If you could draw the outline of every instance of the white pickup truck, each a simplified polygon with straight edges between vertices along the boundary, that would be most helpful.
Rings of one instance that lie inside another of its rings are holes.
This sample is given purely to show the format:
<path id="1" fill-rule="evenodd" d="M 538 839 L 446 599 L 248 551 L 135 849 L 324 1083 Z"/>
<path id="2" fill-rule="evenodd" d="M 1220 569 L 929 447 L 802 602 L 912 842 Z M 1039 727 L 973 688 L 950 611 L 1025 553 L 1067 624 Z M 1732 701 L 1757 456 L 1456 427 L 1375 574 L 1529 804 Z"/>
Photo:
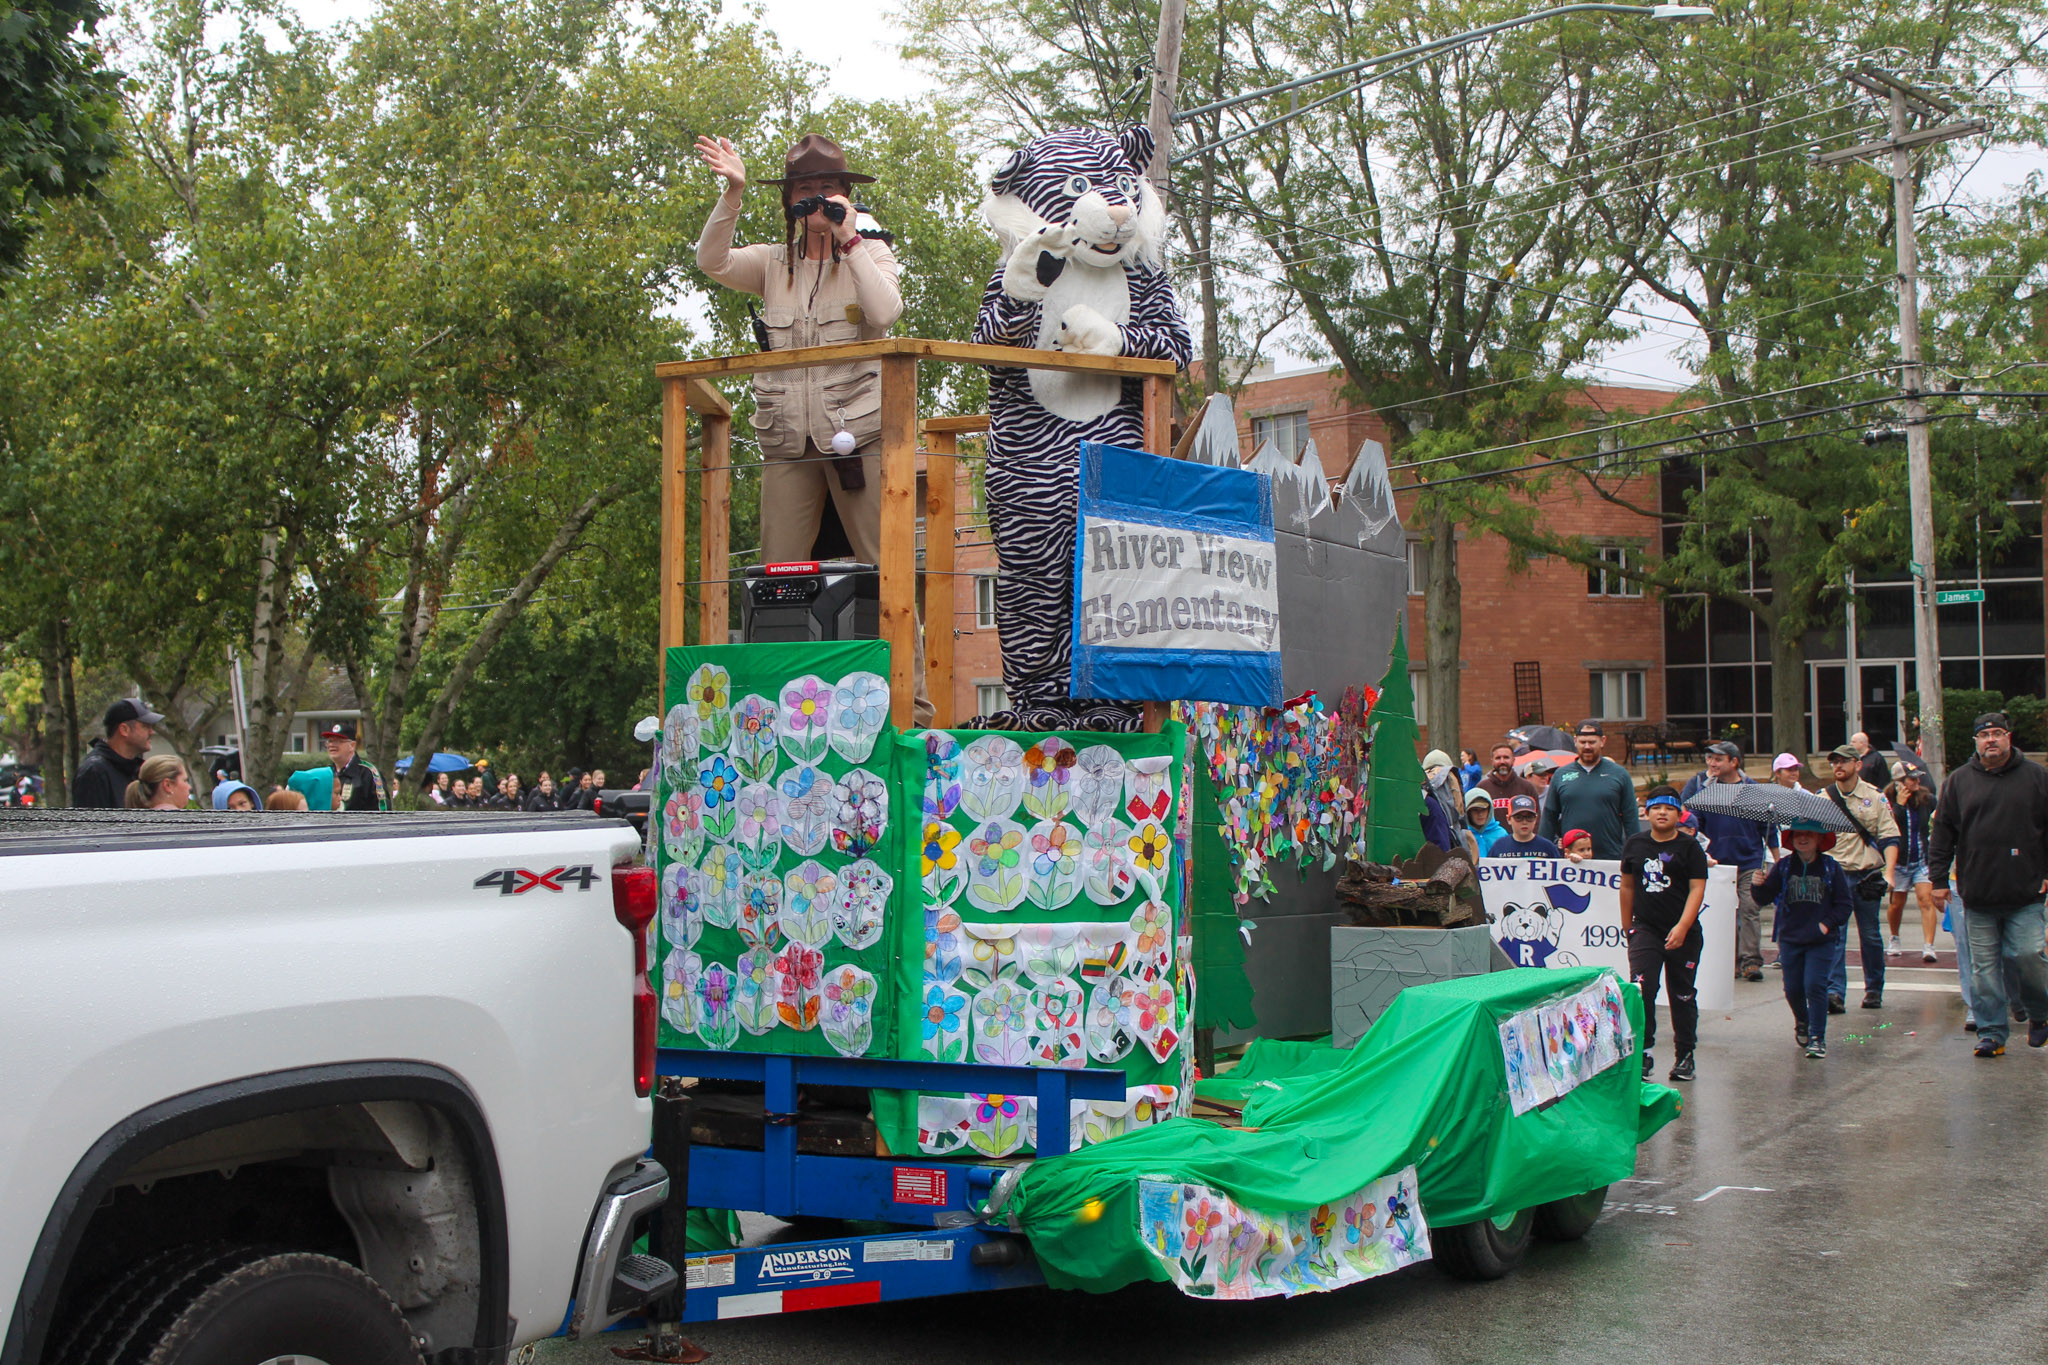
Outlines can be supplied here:
<path id="1" fill-rule="evenodd" d="M 648 1150 L 656 1016 L 642 960 L 657 887 L 628 825 L 587 815 L 162 814 L 137 812 L 8 812 L 0 823 L 0 1365 L 494 1365 L 528 1340 L 599 1331 L 673 1288 L 674 1271 L 630 1246 L 669 1186 Z"/>

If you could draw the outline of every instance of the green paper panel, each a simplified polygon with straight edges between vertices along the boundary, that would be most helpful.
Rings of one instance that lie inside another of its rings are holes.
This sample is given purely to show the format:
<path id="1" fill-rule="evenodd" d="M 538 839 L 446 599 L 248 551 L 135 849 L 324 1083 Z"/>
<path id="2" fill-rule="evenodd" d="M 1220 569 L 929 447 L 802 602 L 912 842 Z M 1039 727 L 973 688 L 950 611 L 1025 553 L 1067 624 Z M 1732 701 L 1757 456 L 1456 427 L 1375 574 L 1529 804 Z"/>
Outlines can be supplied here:
<path id="1" fill-rule="evenodd" d="M 1190 917 L 1197 989 L 1195 1025 L 1199 1028 L 1250 1029 L 1257 1025 L 1252 986 L 1246 971 L 1244 945 L 1234 893 L 1235 879 L 1221 826 L 1216 821 L 1218 797 L 1206 762 L 1196 761 L 1194 767 L 1193 832 L 1190 852 L 1191 876 Z"/>
<path id="2" fill-rule="evenodd" d="M 898 1023 L 902 1057 L 928 1060 L 1121 1068 L 1128 1088 L 1171 1087 L 1129 1097 L 1121 1112 L 1092 1108 L 1083 1126 L 1084 1142 L 1163 1118 L 1187 1087 L 1189 967 L 1182 902 L 1185 849 L 1176 834 L 1183 816 L 1185 731 L 1177 722 L 1154 734 L 919 732 L 897 740 L 919 776 L 904 789 L 903 804 L 922 812 L 907 873 L 918 907 L 895 925 L 906 990 Z M 1010 1099 L 875 1092 L 873 1108 L 891 1152 L 975 1156 L 1031 1149 L 1021 1136 L 1025 1107 Z M 1111 1022 L 1089 1043 L 1090 1016 L 1099 1005 Z M 1067 1001 L 1078 1001 L 1079 1016 L 1068 1022 Z"/>
<path id="3" fill-rule="evenodd" d="M 1372 712 L 1375 721 L 1369 770 L 1364 859 L 1370 862 L 1391 863 L 1413 858 L 1424 845 L 1420 822 L 1424 809 L 1422 787 L 1425 777 L 1416 751 L 1418 738 L 1403 625 L 1397 632 L 1387 672 L 1381 682 L 1381 694 Z"/>
<path id="4" fill-rule="evenodd" d="M 668 651 L 662 765 L 652 821 L 662 879 L 653 975 L 662 1010 L 661 1045 L 814 1055 L 893 1056 L 897 1045 L 896 961 L 888 931 L 915 808 L 897 805 L 897 733 L 888 723 L 888 646 L 877 641 L 677 647 Z"/>

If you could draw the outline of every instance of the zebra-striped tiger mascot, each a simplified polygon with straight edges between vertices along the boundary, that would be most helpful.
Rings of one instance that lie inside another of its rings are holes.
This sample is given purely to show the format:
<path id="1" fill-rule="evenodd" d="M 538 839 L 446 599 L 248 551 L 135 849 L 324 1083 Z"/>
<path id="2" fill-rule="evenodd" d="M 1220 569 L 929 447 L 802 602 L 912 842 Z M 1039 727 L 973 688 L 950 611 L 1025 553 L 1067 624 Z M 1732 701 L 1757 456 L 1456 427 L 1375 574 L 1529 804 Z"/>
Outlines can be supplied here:
<path id="1" fill-rule="evenodd" d="M 1145 177 L 1155 144 L 1142 126 L 1114 136 L 1091 130 L 1068 130 L 1039 137 L 1014 153 L 993 179 L 984 211 L 1007 256 L 986 289 L 972 339 L 976 342 L 1172 360 L 1184 368 L 1191 358 L 1191 339 L 1160 258 L 1167 222 L 1163 203 Z M 1010 710 L 982 718 L 992 728 L 1128 730 L 1136 728 L 1140 710 L 1132 703 L 1070 697 L 1072 566 L 1078 515 L 1078 443 L 1084 439 L 1140 449 L 1143 439 L 1141 386 L 1109 376 L 991 367 L 990 440 L 985 482 L 990 523 L 999 557 L 996 610 Z"/>

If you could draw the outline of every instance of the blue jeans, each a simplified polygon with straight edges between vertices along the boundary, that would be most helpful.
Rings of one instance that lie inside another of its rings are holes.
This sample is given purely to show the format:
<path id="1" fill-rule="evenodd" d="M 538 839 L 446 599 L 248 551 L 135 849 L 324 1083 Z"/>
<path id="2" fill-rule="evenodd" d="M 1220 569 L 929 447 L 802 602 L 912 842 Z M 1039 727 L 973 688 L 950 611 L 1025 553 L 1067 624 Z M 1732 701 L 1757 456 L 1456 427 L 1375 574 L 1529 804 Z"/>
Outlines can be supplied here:
<path id="1" fill-rule="evenodd" d="M 1856 895 L 1854 916 L 1859 937 L 1866 992 L 1883 993 L 1885 962 L 1882 933 L 1884 897 L 1866 899 Z M 1846 961 L 1848 938 L 1845 926 L 1834 946 L 1829 982 L 1830 994 L 1847 998 Z M 1847 874 L 1853 887 L 1863 874 Z"/>
<path id="2" fill-rule="evenodd" d="M 1808 944 L 1780 944 L 1779 959 L 1782 971 L 1784 993 L 1796 1020 L 1804 1022 L 1812 1040 L 1824 1042 L 1828 1015 L 1829 974 L 1837 954 L 1838 942 L 1842 936 L 1839 932 L 1818 943 Z"/>
<path id="3" fill-rule="evenodd" d="M 1960 990 L 1968 1019 L 1981 1025 L 1982 1021 L 1976 1009 L 1972 990 L 1973 965 L 1970 953 L 1966 911 L 1960 896 L 1952 893 L 1948 905 L 1950 929 L 1955 945 Z M 2008 1001 L 2018 998 L 2019 990 L 2017 967 L 2011 959 L 2001 954 L 2002 975 Z"/>
<path id="4" fill-rule="evenodd" d="M 1979 907 L 1966 915 L 1965 928 L 1970 940 L 1972 966 L 1971 1001 L 1979 1026 L 1979 1039 L 2003 1044 L 2009 1033 L 2009 1010 L 2002 960 L 2009 960 L 2016 970 L 2019 1002 L 2030 1020 L 2048 1020 L 2048 948 L 2043 947 L 2048 935 L 2048 913 L 2041 902 L 2015 907 Z"/>

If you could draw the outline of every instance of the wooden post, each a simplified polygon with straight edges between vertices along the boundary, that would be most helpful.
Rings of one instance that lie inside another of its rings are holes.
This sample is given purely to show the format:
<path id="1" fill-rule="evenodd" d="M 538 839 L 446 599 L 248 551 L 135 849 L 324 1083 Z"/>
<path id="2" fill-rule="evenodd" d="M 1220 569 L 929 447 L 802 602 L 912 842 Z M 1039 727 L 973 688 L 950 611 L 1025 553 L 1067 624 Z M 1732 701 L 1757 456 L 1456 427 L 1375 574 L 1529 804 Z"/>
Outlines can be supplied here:
<path id="1" fill-rule="evenodd" d="M 892 355 L 881 358 L 881 449 L 882 487 L 879 528 L 882 559 L 879 577 L 881 635 L 890 645 L 891 719 L 898 728 L 907 730 L 913 726 L 915 599 L 915 485 L 917 360 L 909 355 Z"/>
<path id="2" fill-rule="evenodd" d="M 1142 380 L 1143 394 L 1144 449 L 1149 453 L 1167 457 L 1172 453 L 1171 426 L 1174 381 L 1172 375 L 1148 375 Z"/>
<path id="3" fill-rule="evenodd" d="M 667 649 L 684 643 L 687 516 L 687 408 L 685 380 L 672 378 L 662 380 L 662 472 L 659 611 L 659 668 L 661 709 L 666 710 L 665 670 Z"/>
<path id="4" fill-rule="evenodd" d="M 925 565 L 925 641 L 926 687 L 934 708 L 933 727 L 949 728 L 955 723 L 955 689 L 954 668 L 957 579 L 955 575 L 957 471 L 958 436 L 952 431 L 925 431 L 926 452 Z"/>
<path id="5" fill-rule="evenodd" d="M 725 645 L 730 639 L 730 576 L 731 414 L 705 411 L 701 412 L 700 507 L 699 645 Z"/>

